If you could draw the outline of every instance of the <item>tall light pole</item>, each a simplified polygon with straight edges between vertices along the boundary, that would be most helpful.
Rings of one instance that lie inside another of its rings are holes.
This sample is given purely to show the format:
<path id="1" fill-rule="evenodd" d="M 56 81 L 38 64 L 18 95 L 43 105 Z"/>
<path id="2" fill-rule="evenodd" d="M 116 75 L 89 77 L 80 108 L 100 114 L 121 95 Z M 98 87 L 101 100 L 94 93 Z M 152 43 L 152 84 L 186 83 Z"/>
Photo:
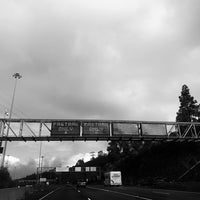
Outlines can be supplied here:
<path id="1" fill-rule="evenodd" d="M 43 166 L 43 162 L 44 156 L 41 156 L 41 173 L 42 175 Z"/>
<path id="2" fill-rule="evenodd" d="M 15 83 L 13 93 L 11 105 L 9 115 L 8 125 L 7 130 L 6 137 L 8 137 L 10 128 L 10 121 L 12 117 L 12 114 L 14 102 L 15 95 L 17 83 L 18 78 L 19 79 L 23 77 L 18 73 L 14 73 L 16 74 L 13 74 L 13 76 L 15 79 Z M 6 152 L 7 145 L 7 141 L 5 141 L 5 147 L 4 145 L 2 160 L 1 167 L 4 167 L 5 156 Z"/>

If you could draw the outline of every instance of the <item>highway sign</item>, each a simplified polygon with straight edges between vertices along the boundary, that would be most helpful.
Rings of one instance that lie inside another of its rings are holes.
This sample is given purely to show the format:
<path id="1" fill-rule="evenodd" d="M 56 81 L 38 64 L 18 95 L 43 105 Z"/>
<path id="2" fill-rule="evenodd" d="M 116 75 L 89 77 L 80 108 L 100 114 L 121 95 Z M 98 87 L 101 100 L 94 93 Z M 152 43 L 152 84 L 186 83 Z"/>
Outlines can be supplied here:
<path id="1" fill-rule="evenodd" d="M 84 120 L 76 119 L 65 120 L 55 119 L 10 119 L 6 121 L 6 125 L 9 121 L 11 130 L 8 136 L 4 135 L 0 137 L 0 142 L 5 141 L 36 141 L 34 142 L 41 141 L 119 141 L 123 140 L 125 141 L 130 140 L 137 141 L 164 140 L 169 141 L 173 140 L 178 141 L 193 141 L 200 142 L 200 122 L 177 122 L 155 121 L 148 121 L 114 120 L 91 120 L 82 119 Z M 0 123 L 5 123 L 5 119 L 0 119 Z"/>
<path id="2" fill-rule="evenodd" d="M 143 135 L 156 136 L 166 136 L 167 134 L 167 130 L 165 124 L 142 124 L 142 133 Z"/>
<path id="3" fill-rule="evenodd" d="M 113 136 L 117 135 L 117 136 L 121 135 L 125 136 L 128 135 L 126 136 L 134 135 L 138 135 L 138 124 L 128 123 L 114 123 L 112 124 Z"/>
<path id="4" fill-rule="evenodd" d="M 56 172 L 69 172 L 69 167 L 56 167 Z"/>
<path id="5" fill-rule="evenodd" d="M 80 122 L 74 121 L 53 121 L 51 127 L 51 136 L 64 135 L 64 136 L 71 135 L 69 136 L 74 135 L 80 135 Z"/>
<path id="6" fill-rule="evenodd" d="M 109 123 L 105 122 L 83 122 L 82 127 L 83 125 L 83 136 L 85 135 L 89 136 L 104 135 L 110 136 L 108 135 L 110 135 L 110 128 Z"/>

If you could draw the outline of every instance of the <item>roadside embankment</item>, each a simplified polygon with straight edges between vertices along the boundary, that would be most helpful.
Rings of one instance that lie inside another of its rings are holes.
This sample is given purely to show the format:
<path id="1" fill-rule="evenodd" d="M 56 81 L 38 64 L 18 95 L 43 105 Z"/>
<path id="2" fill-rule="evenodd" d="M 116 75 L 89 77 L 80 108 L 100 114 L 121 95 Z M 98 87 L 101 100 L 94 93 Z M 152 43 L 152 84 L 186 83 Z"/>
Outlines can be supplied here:
<path id="1" fill-rule="evenodd" d="M 33 188 L 31 187 L 16 187 L 12 188 L 8 188 L 0 189 L 0 200 L 24 200 L 26 195 L 27 194 L 32 192 Z"/>
<path id="2" fill-rule="evenodd" d="M 154 185 L 154 188 L 166 189 L 179 190 L 186 191 L 195 192 L 199 192 L 200 190 L 200 182 L 161 182 L 163 183 L 158 183 Z"/>

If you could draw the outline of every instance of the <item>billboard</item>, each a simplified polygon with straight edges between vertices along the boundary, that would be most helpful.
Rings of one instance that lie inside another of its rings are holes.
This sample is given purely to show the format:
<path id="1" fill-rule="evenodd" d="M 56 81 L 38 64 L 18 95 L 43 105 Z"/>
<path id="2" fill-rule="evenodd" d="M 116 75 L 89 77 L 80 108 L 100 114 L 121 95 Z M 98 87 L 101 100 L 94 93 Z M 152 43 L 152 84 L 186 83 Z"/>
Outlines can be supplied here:
<path id="1" fill-rule="evenodd" d="M 76 135 L 76 136 L 80 135 L 80 122 L 74 121 L 53 121 L 51 125 L 51 136 L 56 136 L 60 135 L 65 136 L 71 136 Z"/>
<path id="2" fill-rule="evenodd" d="M 110 128 L 109 123 L 105 122 L 83 122 L 82 127 L 83 125 L 83 137 L 84 135 L 91 136 L 104 135 L 105 137 L 105 135 L 109 136 L 110 134 Z"/>
<path id="3" fill-rule="evenodd" d="M 165 124 L 142 124 L 142 133 L 143 135 L 156 136 L 166 136 L 167 134 L 167 132 Z"/>
<path id="4" fill-rule="evenodd" d="M 75 172 L 81 172 L 81 167 L 75 167 Z"/>
<path id="5" fill-rule="evenodd" d="M 113 136 L 121 135 L 126 136 L 134 135 L 138 135 L 138 126 L 137 124 L 129 123 L 113 123 L 112 126 L 112 132 Z"/>
<path id="6" fill-rule="evenodd" d="M 69 167 L 56 167 L 56 172 L 69 172 Z"/>

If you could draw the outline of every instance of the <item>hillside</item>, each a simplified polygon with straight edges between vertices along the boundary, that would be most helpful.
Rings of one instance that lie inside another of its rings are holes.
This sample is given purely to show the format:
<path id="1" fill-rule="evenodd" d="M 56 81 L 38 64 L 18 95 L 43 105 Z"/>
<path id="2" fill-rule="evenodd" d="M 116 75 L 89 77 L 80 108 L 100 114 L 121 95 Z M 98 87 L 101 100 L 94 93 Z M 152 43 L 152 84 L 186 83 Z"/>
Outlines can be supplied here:
<path id="1" fill-rule="evenodd" d="M 94 158 L 90 161 L 82 164 L 82 166 L 97 166 L 102 168 L 102 171 L 116 170 L 120 170 L 122 172 L 123 180 L 124 184 L 150 184 L 160 180 L 169 181 L 174 181 L 178 180 L 181 175 L 197 163 L 200 159 L 200 144 L 193 142 L 184 142 L 180 143 L 176 142 L 165 142 L 161 143 L 159 142 L 149 143 L 144 144 L 139 148 L 140 144 L 135 144 L 138 148 L 134 150 L 128 149 L 127 146 L 133 147 L 134 143 L 128 145 L 127 143 L 120 143 L 121 147 L 118 149 L 113 149 L 106 155 L 101 156 Z M 200 181 L 200 166 L 198 165 L 187 174 L 179 180 L 190 181 Z M 126 146 L 126 149 L 125 149 L 121 146 Z M 108 147 L 108 151 L 109 149 L 113 144 Z"/>

